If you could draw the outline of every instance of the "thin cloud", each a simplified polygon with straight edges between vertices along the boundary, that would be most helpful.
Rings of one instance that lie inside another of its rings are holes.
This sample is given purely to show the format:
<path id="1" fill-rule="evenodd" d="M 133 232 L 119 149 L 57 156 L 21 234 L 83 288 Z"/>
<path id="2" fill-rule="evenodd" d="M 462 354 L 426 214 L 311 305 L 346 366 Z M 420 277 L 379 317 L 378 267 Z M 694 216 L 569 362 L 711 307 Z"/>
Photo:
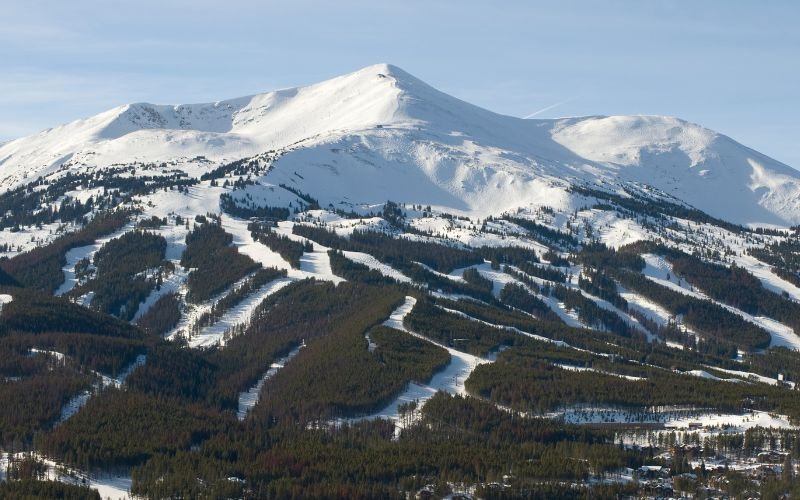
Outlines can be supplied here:
<path id="1" fill-rule="evenodd" d="M 533 112 L 522 118 L 529 119 L 546 112 L 568 103 L 574 101 L 574 98 L 570 98 L 550 105 Z"/>

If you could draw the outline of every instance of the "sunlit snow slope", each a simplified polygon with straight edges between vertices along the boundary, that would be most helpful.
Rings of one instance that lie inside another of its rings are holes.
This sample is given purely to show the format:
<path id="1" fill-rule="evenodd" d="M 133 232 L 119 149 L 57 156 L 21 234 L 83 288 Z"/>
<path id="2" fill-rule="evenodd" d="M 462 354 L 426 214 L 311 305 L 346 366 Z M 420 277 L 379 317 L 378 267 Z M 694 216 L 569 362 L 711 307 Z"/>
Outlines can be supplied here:
<path id="1" fill-rule="evenodd" d="M 612 192 L 625 187 L 647 185 L 717 217 L 743 224 L 796 224 L 800 222 L 800 173 L 711 130 L 674 118 L 650 116 L 589 117 L 554 120 L 526 120 L 499 115 L 448 96 L 394 66 L 381 64 L 310 86 L 207 104 L 168 106 L 141 103 L 126 105 L 0 146 L 0 191 L 36 180 L 39 176 L 56 176 L 65 171 L 90 171 L 116 164 L 167 162 L 195 177 L 226 162 L 270 151 L 283 153 L 267 177 L 274 184 L 284 183 L 318 198 L 321 204 L 339 206 L 383 203 L 386 199 L 444 207 L 456 212 L 487 215 L 521 207 L 549 206 L 566 210 L 583 206 L 584 200 L 568 191 L 570 185 L 587 185 Z"/>

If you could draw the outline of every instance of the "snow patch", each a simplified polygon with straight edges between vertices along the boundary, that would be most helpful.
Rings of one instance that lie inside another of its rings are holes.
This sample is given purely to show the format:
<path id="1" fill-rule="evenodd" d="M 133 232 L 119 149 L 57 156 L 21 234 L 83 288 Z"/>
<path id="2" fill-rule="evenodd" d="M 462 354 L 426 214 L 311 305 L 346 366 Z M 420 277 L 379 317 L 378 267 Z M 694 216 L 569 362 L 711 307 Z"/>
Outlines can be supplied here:
<path id="1" fill-rule="evenodd" d="M 371 415 L 353 420 L 355 421 L 367 419 L 383 418 L 393 420 L 396 425 L 396 436 L 405 425 L 414 419 L 401 419 L 399 408 L 401 404 L 416 401 L 420 407 L 438 391 L 443 391 L 453 394 L 466 395 L 465 381 L 476 367 L 492 361 L 450 348 L 409 330 L 404 325 L 404 319 L 411 312 L 417 300 L 412 297 L 406 297 L 405 303 L 398 307 L 383 324 L 388 327 L 407 333 L 448 351 L 451 359 L 449 364 L 443 370 L 436 373 L 428 384 L 410 383 L 402 393 L 391 403 L 381 410 Z"/>
<path id="2" fill-rule="evenodd" d="M 304 343 L 289 352 L 286 356 L 271 364 L 270 367 L 253 387 L 239 394 L 238 407 L 237 416 L 239 420 L 244 420 L 249 412 L 255 406 L 259 399 L 263 387 L 266 381 L 275 376 L 279 370 L 283 368 L 288 362 L 296 356 L 305 345 Z"/>

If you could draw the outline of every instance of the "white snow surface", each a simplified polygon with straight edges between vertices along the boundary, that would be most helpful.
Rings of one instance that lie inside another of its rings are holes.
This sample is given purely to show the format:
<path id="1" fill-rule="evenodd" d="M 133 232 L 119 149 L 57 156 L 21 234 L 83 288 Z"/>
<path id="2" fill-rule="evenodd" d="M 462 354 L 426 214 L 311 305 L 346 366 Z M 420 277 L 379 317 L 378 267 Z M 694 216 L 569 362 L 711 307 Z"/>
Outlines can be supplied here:
<path id="1" fill-rule="evenodd" d="M 41 355 L 50 356 L 58 362 L 63 364 L 66 360 L 66 356 L 62 353 L 55 351 L 45 350 L 36 348 L 32 348 L 28 351 L 34 355 Z"/>
<path id="2" fill-rule="evenodd" d="M 736 264 L 744 268 L 760 280 L 765 288 L 775 293 L 779 294 L 786 293 L 795 301 L 800 301 L 800 288 L 780 277 L 772 271 L 772 267 L 767 265 L 747 254 L 737 256 Z"/>
<path id="3" fill-rule="evenodd" d="M 583 372 L 593 372 L 602 374 L 626 379 L 632 381 L 639 381 L 646 380 L 646 378 L 642 377 L 633 376 L 620 374 L 596 369 L 591 367 L 587 367 L 571 365 L 560 363 L 552 363 L 556 366 L 560 368 L 568 371 Z"/>
<path id="4" fill-rule="evenodd" d="M 800 336 L 790 327 L 768 317 L 751 315 L 731 306 L 712 299 L 686 282 L 674 273 L 671 266 L 664 257 L 651 254 L 644 254 L 643 258 L 646 264 L 643 274 L 650 280 L 674 291 L 697 298 L 711 300 L 716 304 L 738 315 L 747 321 L 761 327 L 769 333 L 771 338 L 770 347 L 780 346 L 800 351 Z"/>
<path id="5" fill-rule="evenodd" d="M 695 369 L 684 372 L 678 372 L 684 374 L 706 379 L 717 381 L 724 381 L 733 382 L 737 383 L 742 382 L 741 379 L 724 379 L 720 377 L 714 375 L 704 370 Z"/>
<path id="6" fill-rule="evenodd" d="M 443 391 L 453 394 L 466 395 L 465 382 L 471 373 L 478 365 L 492 362 L 492 360 L 482 358 L 450 348 L 409 330 L 403 324 L 404 319 L 412 310 L 417 301 L 412 297 L 406 297 L 405 302 L 394 311 L 384 323 L 385 326 L 407 333 L 437 346 L 448 351 L 450 355 L 450 362 L 445 368 L 434 375 L 428 384 L 409 383 L 406 389 L 391 403 L 381 410 L 368 416 L 355 420 L 381 418 L 393 420 L 398 431 L 406 424 L 400 418 L 399 406 L 404 403 L 415 401 L 419 403 L 420 407 L 429 399 L 439 391 Z"/>
<path id="7" fill-rule="evenodd" d="M 754 373 L 736 370 L 724 369 L 722 368 L 712 367 L 714 370 L 741 377 L 747 380 L 759 382 L 771 385 L 785 384 L 791 388 L 795 388 L 796 384 L 795 382 L 787 381 L 780 381 L 776 378 L 768 377 Z"/>
<path id="8" fill-rule="evenodd" d="M 132 230 L 134 226 L 134 223 L 129 223 L 121 229 L 110 235 L 98 239 L 90 245 L 74 248 L 66 252 L 66 259 L 67 263 L 62 270 L 65 276 L 65 280 L 54 293 L 57 295 L 64 295 L 73 289 L 78 283 L 75 273 L 75 265 L 82 259 L 86 258 L 91 261 L 95 253 L 107 243 L 113 239 L 117 238 Z"/>
<path id="9" fill-rule="evenodd" d="M 570 184 L 605 186 L 612 190 L 635 183 L 649 185 L 720 218 L 747 224 L 795 224 L 800 222 L 800 172 L 707 129 L 672 117 L 648 116 L 587 117 L 552 120 L 525 120 L 493 113 L 444 94 L 393 65 L 378 64 L 317 84 L 206 104 L 160 105 L 141 103 L 123 105 L 97 115 L 0 145 L 0 191 L 44 177 L 63 175 L 63 169 L 87 172 L 117 164 L 169 162 L 196 175 L 220 164 L 273 151 L 283 153 L 267 176 L 270 185 L 286 184 L 316 196 L 323 205 L 371 206 L 389 199 L 447 208 L 454 213 L 496 214 L 521 207 L 549 206 L 564 210 L 577 208 L 578 198 L 566 190 Z M 602 237 L 621 243 L 638 239 L 639 228 L 616 223 Z"/>
<path id="10" fill-rule="evenodd" d="M 175 260 L 175 272 L 170 274 L 164 278 L 160 289 L 153 289 L 143 302 L 139 304 L 139 308 L 133 318 L 133 322 L 137 321 L 162 297 L 171 293 L 177 293 L 186 282 L 188 275 Z"/>
<path id="11" fill-rule="evenodd" d="M 492 292 L 495 297 L 498 299 L 502 290 L 508 283 L 522 284 L 517 279 L 502 271 L 492 269 L 490 263 L 484 261 L 484 263 L 473 267 L 478 271 L 481 276 L 492 282 L 493 287 Z M 451 273 L 448 277 L 452 279 L 464 281 L 462 275 L 467 268 L 462 269 L 457 269 Z"/>
<path id="12" fill-rule="evenodd" d="M 338 283 L 345 280 L 333 274 L 328 253 L 329 248 L 320 245 L 316 242 L 312 242 L 314 249 L 310 252 L 304 252 L 300 260 L 300 269 L 294 269 L 277 253 L 260 243 L 253 241 L 250 232 L 247 228 L 248 222 L 234 217 L 222 215 L 222 228 L 233 236 L 233 244 L 238 248 L 239 252 L 250 257 L 255 261 L 260 263 L 265 267 L 274 267 L 287 270 L 289 278 L 296 280 L 312 278 Z M 293 222 L 281 221 L 275 231 L 295 241 L 304 242 L 308 239 L 292 234 Z"/>
<path id="13" fill-rule="evenodd" d="M 80 470 L 60 464 L 37 453 L 33 456 L 38 460 L 43 461 L 46 466 L 45 479 L 53 481 L 57 481 L 69 484 L 87 486 L 98 491 L 102 500 L 127 500 L 131 498 L 130 491 L 132 484 L 132 477 L 125 475 L 107 473 L 97 474 L 90 474 Z M 5 473 L 9 460 L 9 453 L 0 453 L 0 480 L 5 480 Z M 20 453 L 16 455 L 17 460 L 24 458 L 24 454 Z"/>
<path id="14" fill-rule="evenodd" d="M 352 251 L 344 251 L 343 255 L 347 258 L 355 262 L 366 266 L 371 269 L 379 272 L 386 277 L 392 278 L 401 283 L 413 283 L 413 281 L 402 273 L 388 265 L 381 262 L 373 256 L 365 253 Z"/>
<path id="15" fill-rule="evenodd" d="M 728 433 L 743 432 L 747 429 L 759 426 L 767 428 L 793 428 L 787 416 L 752 410 L 740 413 L 722 413 L 696 408 L 665 407 L 630 410 L 606 407 L 574 406 L 547 414 L 550 418 L 563 418 L 566 422 L 576 424 L 643 423 L 663 423 L 667 429 L 689 429 L 691 424 L 700 426 L 698 433 L 702 437 L 719 433 Z"/>

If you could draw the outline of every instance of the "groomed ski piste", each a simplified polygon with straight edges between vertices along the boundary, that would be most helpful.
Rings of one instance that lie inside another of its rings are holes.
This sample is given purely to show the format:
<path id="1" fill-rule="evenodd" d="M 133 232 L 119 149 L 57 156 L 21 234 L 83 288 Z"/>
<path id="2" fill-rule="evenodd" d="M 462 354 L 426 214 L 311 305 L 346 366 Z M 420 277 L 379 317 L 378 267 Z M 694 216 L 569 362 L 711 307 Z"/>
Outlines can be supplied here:
<path id="1" fill-rule="evenodd" d="M 85 486 L 98 491 L 102 500 L 127 500 L 131 498 L 130 491 L 132 484 L 132 478 L 127 475 L 109 473 L 91 474 L 57 463 L 39 454 L 31 454 L 34 458 L 44 463 L 46 467 L 45 479 L 55 481 L 63 482 L 68 484 Z M 11 455 L 7 453 L 0 453 L 0 481 L 6 480 L 6 473 Z M 18 453 L 13 456 L 18 460 L 30 456 L 26 453 Z"/>
<path id="2" fill-rule="evenodd" d="M 115 377 L 109 377 L 96 372 L 94 374 L 100 378 L 92 387 L 91 390 L 87 390 L 71 399 L 62 409 L 60 418 L 55 425 L 57 426 L 62 424 L 77 413 L 90 399 L 94 395 L 108 387 L 122 388 L 131 373 L 137 368 L 144 365 L 146 361 L 146 355 L 139 355 L 134 361 L 127 366 Z"/>
<path id="3" fill-rule="evenodd" d="M 414 280 L 412 280 L 400 272 L 388 265 L 380 262 L 378 259 L 366 253 L 350 251 L 344 251 L 343 255 L 354 262 L 367 266 L 370 269 L 378 271 L 384 276 L 394 279 L 398 282 L 412 284 Z"/>
<path id="4" fill-rule="evenodd" d="M 237 417 L 240 420 L 244 420 L 259 400 L 264 384 L 298 354 L 305 344 L 301 344 L 295 348 L 282 358 L 272 363 L 269 368 L 254 386 L 239 394 Z"/>
<path id="5" fill-rule="evenodd" d="M 787 347 L 796 350 L 800 350 L 800 338 L 792 328 L 770 318 L 762 316 L 753 316 L 727 304 L 714 300 L 703 293 L 697 290 L 680 277 L 675 274 L 670 264 L 663 257 L 647 254 L 644 257 L 646 265 L 643 273 L 648 279 L 674 291 L 700 299 L 709 300 L 741 317 L 747 321 L 761 327 L 769 333 L 771 337 L 770 347 L 777 346 Z"/>
<path id="6" fill-rule="evenodd" d="M 284 287 L 290 284 L 293 280 L 288 278 L 280 278 L 266 284 L 224 314 L 215 324 L 202 328 L 198 333 L 189 335 L 188 345 L 193 348 L 224 345 L 226 334 L 232 331 L 234 327 L 247 323 L 252 314 L 259 305 L 270 296 L 276 293 Z M 180 335 L 185 336 L 184 330 L 190 327 L 192 321 L 204 311 L 209 310 L 211 305 L 213 301 L 203 307 L 195 307 L 175 329 L 170 338 Z"/>
<path id="7" fill-rule="evenodd" d="M 83 259 L 87 259 L 91 260 L 96 252 L 107 243 L 111 240 L 119 237 L 133 229 L 133 224 L 129 223 L 124 227 L 111 235 L 98 239 L 93 244 L 72 249 L 66 253 L 66 259 L 67 263 L 62 269 L 65 276 L 65 282 L 55 291 L 55 295 L 63 295 L 71 291 L 78 283 L 75 271 L 76 264 Z"/>
<path id="8" fill-rule="evenodd" d="M 560 419 L 573 424 L 661 424 L 652 432 L 668 432 L 674 430 L 702 429 L 701 436 L 709 436 L 718 433 L 738 433 L 754 427 L 794 428 L 786 416 L 754 410 L 738 414 L 727 414 L 695 408 L 658 408 L 651 411 L 578 406 L 535 416 Z M 417 303 L 413 297 L 407 297 L 405 303 L 396 309 L 384 325 L 415 336 L 447 350 L 451 356 L 451 361 L 445 369 L 434 375 L 428 384 L 409 383 L 406 389 L 391 403 L 381 410 L 370 415 L 341 421 L 337 423 L 383 418 L 395 422 L 395 437 L 399 436 L 404 428 L 419 419 L 421 410 L 427 400 L 441 390 L 451 394 L 468 395 L 464 383 L 471 373 L 478 365 L 492 362 L 493 358 L 484 359 L 443 346 L 407 329 L 403 321 Z M 736 376 L 729 379 L 722 379 L 699 369 L 684 373 L 689 376 L 695 376 L 737 383 L 757 382 L 777 385 L 778 380 L 745 372 L 713 368 Z M 560 369 L 575 371 L 594 371 L 635 381 L 646 380 L 642 378 L 588 368 L 555 363 Z M 448 310 L 462 317 L 494 327 L 503 327 L 472 318 L 464 313 Z M 417 410 L 411 413 L 401 412 L 401 406 L 415 402 Z M 523 335 L 549 342 L 555 341 L 506 327 Z M 575 348 L 562 342 L 554 342 L 564 347 Z M 634 442 L 627 438 L 626 444 Z"/>
<path id="9" fill-rule="evenodd" d="M 60 418 L 56 421 L 55 426 L 60 425 L 77 413 L 89 400 L 93 396 L 108 387 L 122 388 L 130 374 L 139 367 L 144 365 L 146 361 L 146 355 L 138 355 L 133 361 L 119 372 L 116 377 L 111 377 L 95 371 L 91 371 L 97 380 L 90 389 L 84 391 L 75 396 L 62 407 Z M 67 356 L 61 352 L 32 348 L 29 354 L 34 355 L 48 356 L 53 359 L 57 364 L 63 364 L 67 360 Z"/>
<path id="10" fill-rule="evenodd" d="M 229 311 L 214 325 L 193 336 L 190 341 L 191 347 L 199 347 L 222 344 L 225 333 L 235 326 L 245 323 L 257 305 L 284 286 L 292 281 L 309 277 L 337 282 L 343 280 L 332 273 L 326 247 L 313 242 L 314 251 L 303 256 L 300 269 L 293 269 L 279 255 L 263 245 L 253 241 L 246 227 L 247 221 L 223 215 L 223 228 L 234 236 L 234 243 L 240 251 L 265 266 L 287 269 L 290 277 L 269 283 Z M 701 298 L 705 295 L 678 284 L 680 278 L 675 276 L 664 259 L 656 256 L 646 256 L 647 267 L 644 271 L 648 278 L 672 289 Z M 773 345 L 787 345 L 797 348 L 800 344 L 793 333 L 787 327 L 767 318 L 754 318 L 723 304 L 719 304 L 753 322 L 767 328 L 773 336 Z M 345 256 L 354 261 L 365 265 L 401 282 L 412 282 L 406 276 L 369 255 L 358 252 L 344 252 Z M 623 291 L 622 295 L 634 306 L 650 314 L 652 318 L 665 322 L 671 317 L 664 310 L 633 293 Z M 493 295 L 497 296 L 504 285 L 511 282 L 522 284 L 502 271 L 494 270 L 487 263 L 473 267 L 494 283 Z M 90 256 L 106 242 L 132 228 L 130 224 L 125 229 L 101 240 L 98 244 L 80 248 L 70 256 L 65 271 L 81 258 Z M 585 327 L 572 312 L 550 297 L 539 296 L 569 325 Z M 198 188 L 193 190 L 190 199 L 204 206 L 209 205 L 217 194 L 212 187 L 209 192 Z M 769 282 L 775 289 L 789 289 L 793 294 L 798 293 L 797 289 L 768 271 L 762 271 L 761 278 L 775 277 Z M 604 301 L 580 291 L 583 295 L 635 324 L 635 320 Z M 275 230 L 295 240 L 305 240 L 291 233 L 292 222 L 281 222 Z M 176 272 L 174 281 L 166 280 L 163 291 L 172 291 L 181 286 L 181 274 Z M 465 269 L 458 269 L 445 276 L 455 281 L 463 280 L 461 275 Z M 503 245 L 504 239 L 487 234 L 483 241 Z M 148 298 L 137 314 L 138 318 L 154 300 Z M 332 223 L 342 225 L 341 219 L 331 214 L 327 220 Z M 183 327 L 191 323 L 191 314 L 182 320 Z M 328 212 L 318 210 L 314 215 L 318 220 Z M 217 299 L 212 299 L 205 307 L 209 307 Z M 174 206 L 167 213 L 175 213 Z"/>
<path id="11" fill-rule="evenodd" d="M 419 418 L 418 412 L 405 419 L 401 419 L 400 406 L 409 403 L 416 402 L 420 410 L 426 401 L 440 391 L 444 391 L 451 394 L 466 395 L 465 383 L 472 371 L 481 364 L 491 363 L 494 359 L 486 359 L 459 351 L 440 344 L 412 331 L 408 330 L 404 324 L 405 317 L 412 311 L 416 303 L 416 299 L 412 297 L 406 297 L 405 302 L 395 310 L 383 324 L 388 327 L 413 336 L 446 350 L 450 355 L 450 361 L 446 367 L 435 374 L 427 384 L 419 384 L 411 381 L 405 390 L 391 403 L 381 410 L 373 414 L 359 418 L 347 419 L 346 422 L 355 422 L 361 420 L 382 418 L 392 420 L 395 424 L 395 436 L 397 437 L 403 428 Z"/>
<path id="12" fill-rule="evenodd" d="M 317 225 L 347 238 L 355 229 L 386 229 L 379 214 L 386 200 L 400 200 L 407 209 L 409 231 L 403 237 L 474 248 L 511 245 L 530 249 L 539 257 L 550 250 L 566 256 L 570 251 L 527 237 L 524 229 L 493 217 L 513 213 L 586 242 L 595 239 L 615 249 L 642 240 L 672 239 L 687 253 L 700 246 L 730 249 L 734 261 L 757 277 L 768 290 L 800 302 L 800 288 L 779 277 L 770 266 L 747 254 L 747 249 L 776 240 L 767 234 L 754 243 L 722 227 L 673 218 L 655 230 L 653 219 L 621 217 L 620 212 L 597 209 L 601 200 L 571 191 L 572 186 L 602 187 L 615 195 L 643 185 L 655 188 L 658 199 L 668 199 L 700 209 L 715 217 L 749 226 L 786 227 L 800 222 L 800 173 L 712 131 L 676 118 L 648 116 L 592 117 L 551 120 L 521 120 L 492 113 L 438 92 L 397 67 L 381 64 L 311 86 L 207 104 L 164 106 L 141 103 L 127 105 L 26 138 L 0 145 L 0 193 L 39 178 L 52 183 L 68 173 L 99 174 L 107 167 L 139 162 L 138 175 L 162 174 L 161 163 L 195 178 L 229 162 L 258 156 L 266 171 L 243 188 L 227 188 L 203 179 L 183 192 L 166 189 L 135 197 L 131 203 L 142 212 L 121 230 L 66 253 L 65 280 L 55 293 L 65 295 L 76 286 L 75 265 L 152 215 L 171 222 L 153 231 L 167 239 L 167 258 L 177 269 L 140 304 L 133 321 L 137 322 L 163 294 L 185 295 L 188 270 L 179 265 L 188 229 L 173 220 L 220 212 L 220 196 L 225 193 L 261 206 L 290 207 L 295 213 L 273 230 L 295 241 L 306 241 L 292 232 L 294 224 Z M 222 228 L 233 236 L 233 246 L 263 266 L 287 270 L 287 277 L 269 282 L 224 313 L 216 323 L 188 336 L 198 317 L 243 280 L 203 304 L 190 304 L 168 337 L 187 336 L 190 348 L 224 347 L 227 333 L 247 322 L 258 305 L 290 283 L 308 278 L 336 283 L 344 280 L 332 272 L 327 248 L 312 240 L 313 251 L 304 253 L 296 270 L 277 253 L 252 239 L 245 220 L 222 213 Z M 738 432 L 757 425 L 787 428 L 787 417 L 754 412 L 738 415 L 721 415 L 699 409 L 676 410 L 666 417 L 640 420 L 637 413 L 610 408 L 568 408 L 551 416 L 575 423 L 652 422 L 679 429 L 700 426 Z M 386 408 L 365 418 L 389 418 L 402 430 L 401 404 L 416 401 L 421 405 L 438 391 L 466 395 L 465 382 L 474 368 L 491 361 L 439 345 L 450 353 L 451 362 L 427 384 L 412 383 Z M 545 303 L 569 326 L 593 328 L 553 297 L 540 295 L 507 273 L 486 263 L 472 267 L 492 282 L 495 298 L 508 283 L 520 284 Z M 59 234 L 57 223 L 0 232 L 0 242 L 10 243 L 9 257 L 51 241 Z M 661 256 L 645 255 L 647 279 L 675 291 L 705 300 L 709 298 L 680 279 Z M 800 337 L 789 327 L 767 317 L 755 317 L 717 301 L 713 302 L 770 332 L 771 345 L 800 350 Z M 710 366 L 683 373 L 737 383 L 785 383 L 773 377 Z M 272 362 L 256 385 L 240 393 L 238 416 L 243 419 L 256 404 L 265 383 L 299 351 L 299 347 L 284 358 Z M 676 319 L 667 310 L 632 291 L 619 289 L 631 309 L 663 326 Z M 343 256 L 404 284 L 417 285 L 409 277 L 367 253 L 346 251 Z M 582 268 L 569 268 L 574 280 L 565 285 L 617 315 L 653 341 L 653 336 L 631 315 L 579 289 L 575 281 Z M 131 479 L 120 477 L 108 481 L 88 479 L 105 496 L 125 496 Z M 435 343 L 406 329 L 402 322 L 416 302 L 409 296 L 384 325 Z M 321 209 L 295 211 L 303 201 L 281 185 L 318 197 Z M 62 411 L 62 422 L 78 411 L 89 396 L 80 393 Z M 84 201 L 98 191 L 80 190 L 66 194 Z M 463 268 L 441 275 L 456 282 L 462 281 Z M 516 330 L 520 334 L 574 349 L 568 344 Z M 101 376 L 100 386 L 125 384 L 122 374 L 115 381 Z M 363 215 L 355 219 L 335 213 L 335 208 Z M 11 295 L 0 295 L 0 309 L 14 299 Z M 668 346 L 684 350 L 683 344 L 666 341 Z M 590 369 L 561 364 L 563 370 Z M 137 359 L 126 375 L 145 361 Z M 91 293 L 79 302 L 91 305 Z M 428 293 L 460 300 L 462 296 Z M 450 310 L 472 321 L 481 320 Z"/>
<path id="13" fill-rule="evenodd" d="M 234 237 L 234 244 L 241 253 L 248 256 L 265 267 L 272 267 L 286 270 L 288 274 L 287 278 L 272 281 L 227 312 L 213 325 L 201 329 L 199 333 L 189 335 L 189 346 L 194 347 L 204 347 L 224 344 L 226 334 L 236 326 L 246 323 L 258 305 L 264 300 L 291 282 L 309 278 L 337 283 L 344 280 L 332 273 L 328 252 L 328 248 L 313 242 L 314 251 L 304 253 L 300 260 L 300 269 L 294 269 L 281 256 L 264 245 L 253 241 L 247 228 L 247 222 L 231 217 L 223 216 L 222 227 Z M 184 335 L 198 317 L 229 291 L 242 283 L 245 278 L 229 289 L 203 304 L 192 306 L 187 314 L 169 336 Z M 307 241 L 291 233 L 292 222 L 281 222 L 276 231 L 296 241 Z"/>

